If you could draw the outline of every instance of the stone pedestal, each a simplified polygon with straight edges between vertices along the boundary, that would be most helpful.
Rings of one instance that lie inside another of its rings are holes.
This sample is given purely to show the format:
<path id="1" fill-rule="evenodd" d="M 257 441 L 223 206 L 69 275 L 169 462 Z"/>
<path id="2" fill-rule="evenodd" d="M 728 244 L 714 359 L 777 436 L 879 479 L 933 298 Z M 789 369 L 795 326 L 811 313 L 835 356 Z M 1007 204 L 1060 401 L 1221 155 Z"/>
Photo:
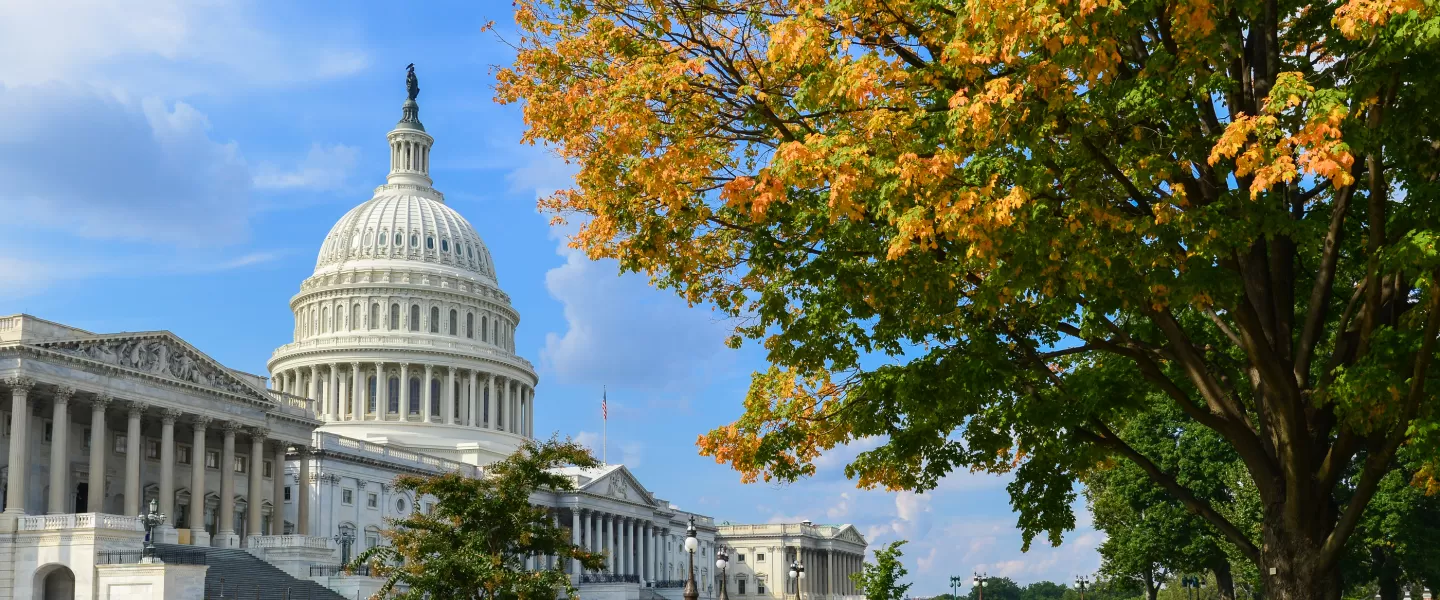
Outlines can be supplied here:
<path id="1" fill-rule="evenodd" d="M 282 535 L 280 536 L 251 536 L 247 541 L 247 550 L 253 555 L 266 561 L 297 579 L 311 579 L 310 570 L 311 565 L 339 565 L 339 553 L 327 538 L 295 535 Z"/>
<path id="2" fill-rule="evenodd" d="M 211 538 L 211 546 L 218 548 L 240 548 L 240 536 L 234 533 L 220 532 Z"/>
<path id="3" fill-rule="evenodd" d="M 190 544 L 195 546 L 208 547 L 212 545 L 211 537 L 208 532 L 191 530 L 190 538 L 191 537 Z"/>
<path id="4" fill-rule="evenodd" d="M 156 527 L 153 534 L 155 543 L 172 544 L 176 544 L 180 543 L 180 534 L 178 530 L 172 526 L 163 524 Z"/>
<path id="5" fill-rule="evenodd" d="M 205 597 L 205 576 L 208 566 L 168 564 L 156 562 L 149 564 L 96 565 L 95 600 L 191 600 Z"/>

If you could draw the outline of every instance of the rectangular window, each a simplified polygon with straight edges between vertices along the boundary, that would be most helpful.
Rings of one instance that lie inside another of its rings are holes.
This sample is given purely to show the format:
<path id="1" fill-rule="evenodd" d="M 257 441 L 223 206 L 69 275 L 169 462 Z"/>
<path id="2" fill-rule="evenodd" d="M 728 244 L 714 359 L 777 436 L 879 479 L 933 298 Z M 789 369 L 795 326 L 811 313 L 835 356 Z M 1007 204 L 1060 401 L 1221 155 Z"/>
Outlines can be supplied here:
<path id="1" fill-rule="evenodd" d="M 743 578 L 737 581 L 738 589 L 738 595 L 746 595 L 746 582 Z"/>
<path id="2" fill-rule="evenodd" d="M 283 497 L 284 501 L 288 502 L 291 501 L 291 486 L 285 486 L 284 488 Z"/>
<path id="3" fill-rule="evenodd" d="M 205 458 L 205 468 L 219 470 L 221 456 L 220 451 L 206 451 Z"/>
<path id="4" fill-rule="evenodd" d="M 92 430 L 89 428 L 84 428 L 83 433 L 81 445 L 82 445 L 82 450 L 88 451 L 91 447 L 91 443 L 90 438 L 92 434 Z"/>
<path id="5" fill-rule="evenodd" d="M 365 539 L 367 549 L 376 547 L 378 544 L 378 536 L 371 535 L 367 535 Z"/>
<path id="6" fill-rule="evenodd" d="M 247 456 L 235 456 L 234 459 L 233 470 L 237 473 L 248 473 L 249 469 L 249 461 Z"/>
<path id="7" fill-rule="evenodd" d="M 181 445 L 177 444 L 176 449 L 176 456 L 178 464 L 187 465 L 192 464 L 191 451 L 191 447 L 186 445 Z"/>
<path id="8" fill-rule="evenodd" d="M 161 446 L 160 441 L 147 439 L 145 443 L 146 450 L 145 454 L 145 458 L 151 460 L 160 460 Z"/>
<path id="9" fill-rule="evenodd" d="M 349 489 L 342 489 L 342 503 L 346 505 L 353 505 L 354 501 L 354 494 L 353 490 Z"/>
<path id="10" fill-rule="evenodd" d="M 757 553 L 756 557 L 756 561 L 759 562 L 764 562 L 765 560 L 765 554 L 763 553 Z M 757 589 L 760 584 L 758 582 L 757 584 Z"/>
<path id="11" fill-rule="evenodd" d="M 757 579 L 756 584 L 756 595 L 765 595 L 765 581 L 762 579 Z"/>
<path id="12" fill-rule="evenodd" d="M 367 507 L 373 509 L 378 508 L 378 495 L 374 493 L 369 493 L 367 496 Z"/>
<path id="13" fill-rule="evenodd" d="M 273 478 L 274 466 L 274 460 L 263 461 L 263 469 L 262 476 L 265 478 Z"/>
<path id="14" fill-rule="evenodd" d="M 737 562 L 741 564 L 745 564 L 745 555 L 743 554 L 737 554 Z"/>
<path id="15" fill-rule="evenodd" d="M 115 454 L 122 455 L 126 454 L 127 445 L 128 445 L 127 435 L 118 433 L 113 436 L 114 445 L 113 446 L 113 450 Z"/>

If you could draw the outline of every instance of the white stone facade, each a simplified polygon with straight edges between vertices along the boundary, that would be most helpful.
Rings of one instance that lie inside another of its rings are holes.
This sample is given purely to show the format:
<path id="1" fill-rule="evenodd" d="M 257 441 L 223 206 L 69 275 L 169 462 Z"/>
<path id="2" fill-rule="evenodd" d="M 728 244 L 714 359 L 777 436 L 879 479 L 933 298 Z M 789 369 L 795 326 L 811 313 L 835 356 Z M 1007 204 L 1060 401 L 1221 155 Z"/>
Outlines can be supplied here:
<path id="1" fill-rule="evenodd" d="M 737 600 L 745 598 L 783 598 L 797 596 L 802 599 L 829 600 L 861 598 L 863 594 L 850 579 L 850 575 L 862 570 L 867 544 L 863 536 L 851 525 L 818 525 L 805 521 L 800 523 L 745 525 L 722 524 L 717 529 L 718 540 L 729 550 L 727 577 L 730 598 Z M 804 566 L 805 577 L 792 579 L 789 575 L 792 565 Z"/>
<path id="2" fill-rule="evenodd" d="M 205 585 L 205 567 L 101 564 L 106 554 L 137 552 L 145 536 L 140 516 L 153 499 L 166 518 L 155 533 L 158 542 L 244 549 L 297 578 L 312 579 L 348 597 L 369 596 L 379 580 L 337 572 L 347 549 L 350 557 L 385 540 L 379 533 L 408 511 L 428 510 L 434 499 L 401 493 L 392 485 L 398 475 L 454 472 L 475 476 L 534 436 L 537 377 L 530 362 L 514 353 L 519 314 L 499 286 L 491 255 L 473 226 L 445 203 L 428 176 L 432 139 L 418 119 L 418 104 L 409 100 L 400 123 L 387 135 L 392 161 L 386 184 L 339 220 L 322 243 L 316 267 L 289 303 L 295 319 L 292 340 L 276 349 L 268 362 L 271 379 L 226 368 L 168 331 L 98 334 L 26 315 L 0 316 L 0 536 L 0 600 L 40 598 L 190 598 Z M 831 600 L 855 595 L 837 579 L 857 567 L 866 543 L 851 526 L 717 526 L 711 517 L 683 512 L 648 490 L 622 465 L 566 470 L 577 489 L 533 496 L 578 543 L 608 556 L 605 570 L 589 573 L 546 556 L 530 559 L 531 568 L 559 568 L 570 574 L 588 600 L 680 599 L 689 559 L 682 546 L 686 528 L 693 519 L 700 543 L 693 563 L 702 598 L 718 593 L 714 551 L 721 544 L 756 557 L 747 565 L 731 556 L 730 597 L 785 596 L 781 564 L 797 551 L 812 575 L 824 572 L 826 585 L 801 584 L 797 600 Z"/>

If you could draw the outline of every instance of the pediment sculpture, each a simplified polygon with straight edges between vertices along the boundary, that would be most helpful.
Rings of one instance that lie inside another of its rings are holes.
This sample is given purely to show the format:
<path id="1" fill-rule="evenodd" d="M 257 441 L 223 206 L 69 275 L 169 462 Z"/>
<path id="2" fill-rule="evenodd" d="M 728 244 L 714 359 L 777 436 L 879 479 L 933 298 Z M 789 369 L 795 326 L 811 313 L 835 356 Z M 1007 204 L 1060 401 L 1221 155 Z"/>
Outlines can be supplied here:
<path id="1" fill-rule="evenodd" d="M 246 393 L 249 389 L 207 361 L 199 360 L 189 351 L 164 338 L 141 339 L 129 338 L 67 342 L 49 347 L 53 350 L 168 378 L 236 393 Z"/>
<path id="2" fill-rule="evenodd" d="M 612 476 L 609 481 L 609 494 L 615 497 L 628 500 L 629 487 L 619 476 Z"/>

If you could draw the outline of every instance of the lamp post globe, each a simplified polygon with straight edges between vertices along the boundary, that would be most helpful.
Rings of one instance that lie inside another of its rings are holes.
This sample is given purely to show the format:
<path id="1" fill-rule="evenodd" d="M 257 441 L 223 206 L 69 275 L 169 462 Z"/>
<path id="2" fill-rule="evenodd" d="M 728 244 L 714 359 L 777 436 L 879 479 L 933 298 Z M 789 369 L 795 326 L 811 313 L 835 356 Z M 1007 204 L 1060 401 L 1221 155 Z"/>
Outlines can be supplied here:
<path id="1" fill-rule="evenodd" d="M 148 512 L 141 516 L 141 521 L 146 530 L 146 540 L 144 548 L 143 557 L 146 562 L 155 562 L 154 529 L 165 521 L 166 516 L 158 511 L 158 503 L 156 499 L 151 499 L 148 508 Z"/>
<path id="2" fill-rule="evenodd" d="M 688 555 L 688 567 L 689 572 L 682 596 L 686 600 L 698 600 L 699 596 L 699 591 L 694 576 L 694 553 L 698 546 L 697 534 L 694 523 L 694 518 L 692 514 L 688 521 L 684 542 L 684 546 Z"/>
<path id="3" fill-rule="evenodd" d="M 720 582 L 719 587 L 718 600 L 729 600 L 727 589 L 728 587 L 728 576 L 727 572 L 729 553 L 724 547 L 720 547 L 716 551 L 717 558 L 715 562 L 718 571 L 720 575 Z"/>

